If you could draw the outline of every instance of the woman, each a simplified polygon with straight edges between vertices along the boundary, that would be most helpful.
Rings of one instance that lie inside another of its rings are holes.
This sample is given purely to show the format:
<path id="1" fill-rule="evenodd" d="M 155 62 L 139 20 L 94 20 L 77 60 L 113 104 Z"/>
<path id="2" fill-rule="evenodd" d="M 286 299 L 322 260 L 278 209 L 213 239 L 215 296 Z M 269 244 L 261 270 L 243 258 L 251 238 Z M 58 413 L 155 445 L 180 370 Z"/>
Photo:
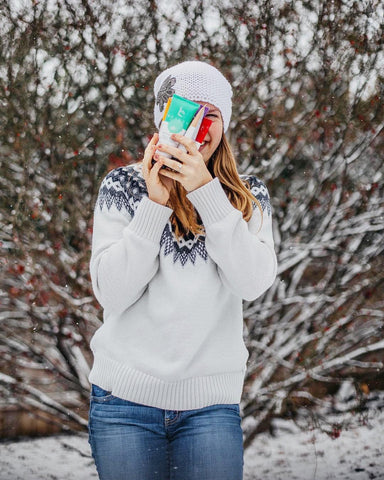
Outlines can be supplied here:
<path id="1" fill-rule="evenodd" d="M 105 480 L 238 480 L 242 478 L 243 456 L 239 406 L 248 354 L 242 338 L 242 299 L 253 300 L 266 291 L 274 281 L 276 273 L 276 259 L 273 247 L 270 204 L 266 186 L 255 177 L 240 178 L 225 133 L 230 122 L 232 89 L 225 77 L 214 67 L 202 62 L 192 61 L 179 64 L 161 73 L 155 81 L 155 124 L 159 126 L 168 97 L 176 94 L 208 106 L 212 124 L 199 150 L 192 140 L 179 135 L 173 137 L 185 150 L 158 143 L 158 133 L 154 135 L 147 148 L 142 162 L 111 171 L 102 182 L 95 210 L 91 266 L 91 275 L 95 294 L 104 310 L 104 322 L 91 341 L 94 363 L 90 376 L 92 387 L 89 425 L 90 441 L 100 479 Z"/>

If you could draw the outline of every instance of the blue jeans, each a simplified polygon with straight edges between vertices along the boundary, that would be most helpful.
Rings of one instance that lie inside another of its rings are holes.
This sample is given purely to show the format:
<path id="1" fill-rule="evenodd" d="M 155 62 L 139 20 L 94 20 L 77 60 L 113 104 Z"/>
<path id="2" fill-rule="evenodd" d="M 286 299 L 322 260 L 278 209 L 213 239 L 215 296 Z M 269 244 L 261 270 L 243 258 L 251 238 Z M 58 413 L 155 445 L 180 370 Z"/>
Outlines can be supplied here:
<path id="1" fill-rule="evenodd" d="M 100 480 L 242 480 L 243 456 L 242 433 L 238 405 L 216 405 L 195 410 L 183 411 L 164 410 L 138 404 L 118 398 L 97 386 L 92 385 L 89 421 L 89 440 Z"/>

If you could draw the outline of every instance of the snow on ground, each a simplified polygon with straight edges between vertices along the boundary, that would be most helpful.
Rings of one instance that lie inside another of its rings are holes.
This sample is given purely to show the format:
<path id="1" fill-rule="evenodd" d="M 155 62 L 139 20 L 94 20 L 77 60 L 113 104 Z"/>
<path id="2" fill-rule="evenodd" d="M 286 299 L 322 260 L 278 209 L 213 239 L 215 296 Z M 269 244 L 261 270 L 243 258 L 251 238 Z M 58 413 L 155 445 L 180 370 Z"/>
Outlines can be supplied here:
<path id="1" fill-rule="evenodd" d="M 370 418 L 365 426 L 353 427 L 341 430 L 337 438 L 332 438 L 326 433 L 319 430 L 305 431 L 295 430 L 292 422 L 279 422 L 280 428 L 275 438 L 265 433 L 258 436 L 245 454 L 245 471 L 244 480 L 353 480 L 384 479 L 384 411 Z"/>
<path id="2" fill-rule="evenodd" d="M 367 425 L 342 430 L 339 437 L 334 439 L 319 430 L 302 432 L 290 422 L 278 422 L 275 436 L 265 433 L 258 435 L 245 455 L 245 471 L 244 480 L 355 480 L 384 479 L 384 412 L 377 413 L 367 421 Z M 91 480 L 97 478 L 86 434 L 65 435 L 13 442 L 7 441 L 0 444 L 0 480 Z"/>

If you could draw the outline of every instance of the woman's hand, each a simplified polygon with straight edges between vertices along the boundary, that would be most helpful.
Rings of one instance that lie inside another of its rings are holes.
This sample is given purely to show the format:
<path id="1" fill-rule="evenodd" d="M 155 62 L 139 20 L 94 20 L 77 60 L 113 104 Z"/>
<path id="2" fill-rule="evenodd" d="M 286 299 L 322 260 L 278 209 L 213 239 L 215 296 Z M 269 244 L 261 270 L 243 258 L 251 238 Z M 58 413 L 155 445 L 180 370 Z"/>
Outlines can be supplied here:
<path id="1" fill-rule="evenodd" d="M 179 182 L 189 192 L 193 191 L 211 181 L 212 177 L 205 163 L 202 155 L 198 150 L 194 140 L 190 139 L 178 134 L 174 134 L 171 138 L 184 146 L 187 151 L 185 152 L 178 148 L 163 144 L 155 146 L 156 153 L 154 157 L 157 161 L 172 169 L 172 171 L 165 169 L 158 171 L 160 175 Z M 174 160 L 161 155 L 162 151 L 170 154 L 178 160 Z"/>
<path id="2" fill-rule="evenodd" d="M 156 148 L 156 144 L 159 137 L 157 133 L 155 133 L 145 150 L 144 154 L 142 170 L 147 187 L 149 199 L 162 205 L 166 205 L 169 199 L 169 194 L 173 184 L 172 178 L 160 178 L 159 174 L 160 170 L 163 165 L 163 161 L 156 161 L 154 165 L 152 165 L 152 161 Z"/>

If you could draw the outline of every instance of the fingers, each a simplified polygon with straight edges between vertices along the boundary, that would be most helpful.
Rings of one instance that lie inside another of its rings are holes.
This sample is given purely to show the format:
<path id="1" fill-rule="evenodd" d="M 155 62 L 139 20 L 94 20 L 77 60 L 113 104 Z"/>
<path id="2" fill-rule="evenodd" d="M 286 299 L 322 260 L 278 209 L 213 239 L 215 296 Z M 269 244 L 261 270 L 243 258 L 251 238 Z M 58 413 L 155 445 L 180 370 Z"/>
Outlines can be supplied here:
<path id="1" fill-rule="evenodd" d="M 144 178 L 148 176 L 150 171 L 152 167 L 152 159 L 155 152 L 156 146 L 158 139 L 159 138 L 158 133 L 155 133 L 145 149 L 143 160 L 143 172 Z"/>
<path id="2" fill-rule="evenodd" d="M 159 134 L 158 133 L 154 133 L 154 134 L 147 147 L 151 147 L 155 145 L 156 145 L 157 142 L 159 138 Z"/>
<path id="3" fill-rule="evenodd" d="M 154 163 L 149 172 L 149 176 L 153 179 L 157 178 L 161 168 L 162 168 L 163 164 L 162 160 L 160 159 Z"/>
<path id="4" fill-rule="evenodd" d="M 164 176 L 166 177 L 180 182 L 181 180 L 181 178 L 180 173 L 178 173 L 174 171 L 166 169 L 161 169 L 163 170 L 159 170 L 159 175 Z"/>
<path id="5" fill-rule="evenodd" d="M 182 150 L 181 148 L 166 144 L 158 144 L 156 147 L 157 150 L 168 153 L 173 157 L 177 158 L 185 163 L 189 163 L 190 157 L 194 157 L 198 156 L 200 160 L 201 155 L 193 139 L 191 139 L 178 134 L 174 134 L 171 138 L 179 143 L 185 147 L 186 151 Z"/>
<path id="6" fill-rule="evenodd" d="M 172 139 L 178 142 L 185 147 L 188 152 L 192 155 L 194 155 L 198 153 L 198 149 L 194 140 L 192 139 L 179 134 L 172 134 Z"/>
<path id="7" fill-rule="evenodd" d="M 154 159 L 155 157 L 156 163 L 161 163 L 161 165 L 164 165 L 177 172 L 180 174 L 182 170 L 183 166 L 183 162 L 176 160 L 171 159 L 166 157 L 159 154 L 155 154 Z"/>
<path id="8" fill-rule="evenodd" d="M 156 145 L 156 150 L 160 156 L 162 152 L 170 154 L 171 156 L 180 160 L 181 161 L 186 161 L 187 153 L 183 151 L 176 147 L 166 144 L 160 144 Z M 155 158 L 157 161 L 157 157 L 155 154 Z M 165 156 L 161 158 L 169 158 Z"/>

